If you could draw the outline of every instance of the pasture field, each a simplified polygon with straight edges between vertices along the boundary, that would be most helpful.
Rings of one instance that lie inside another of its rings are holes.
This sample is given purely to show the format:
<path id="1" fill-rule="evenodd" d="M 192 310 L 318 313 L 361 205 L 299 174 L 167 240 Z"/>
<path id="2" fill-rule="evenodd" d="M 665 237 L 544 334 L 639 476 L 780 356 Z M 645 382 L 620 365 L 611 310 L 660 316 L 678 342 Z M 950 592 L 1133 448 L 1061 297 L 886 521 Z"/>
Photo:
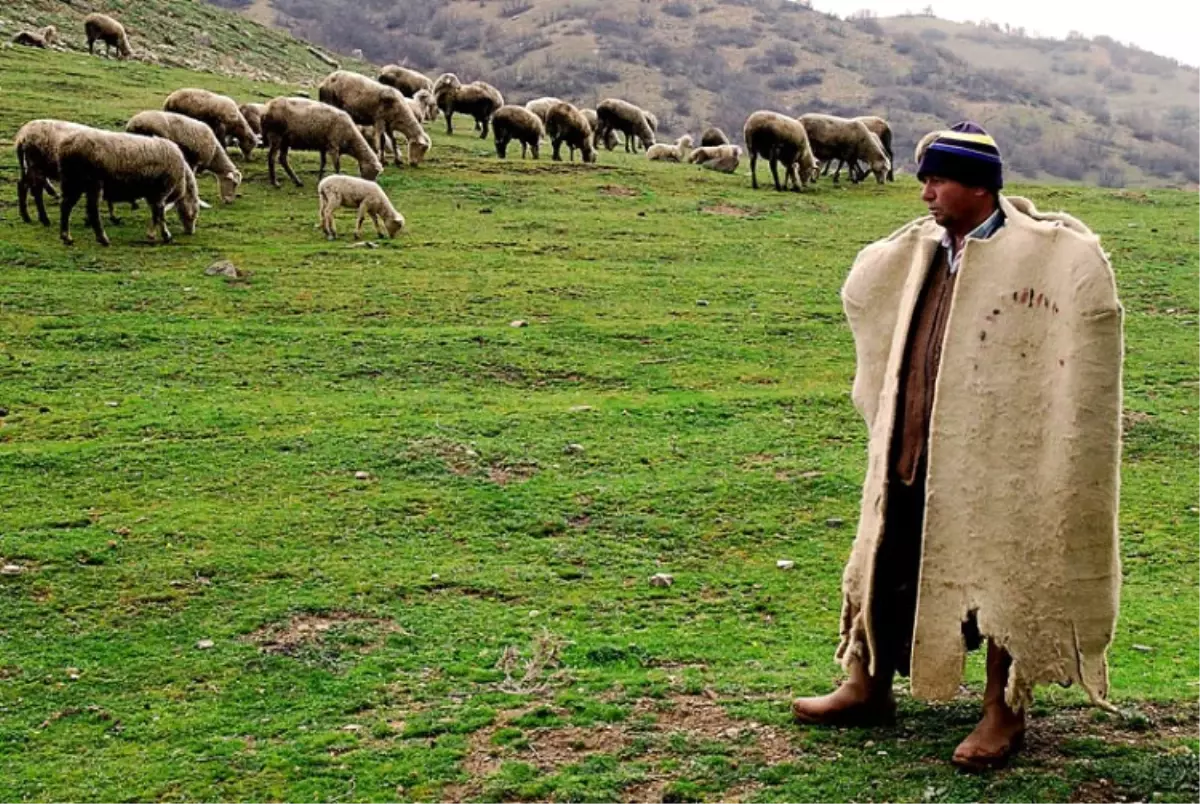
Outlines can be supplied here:
<path id="1" fill-rule="evenodd" d="M 315 156 L 294 157 L 307 186 L 272 190 L 257 152 L 235 205 L 216 206 L 214 179 L 202 177 L 199 231 L 164 247 L 145 243 L 145 208 L 108 227 L 112 248 L 99 248 L 76 210 L 74 248 L 17 216 L 12 135 L 27 118 L 57 116 L 114 128 L 181 85 L 209 86 L 248 100 L 290 89 L 62 53 L 0 52 L 0 483 L 0 800 L 33 800 L 988 800 L 1196 800 L 1197 782 L 1198 215 L 1195 194 L 1016 185 L 1007 191 L 1080 216 L 1104 238 L 1126 310 L 1126 420 L 1121 511 L 1124 586 L 1111 666 L 1116 716 L 1086 706 L 1076 689 L 1041 689 L 1026 751 L 1008 770 L 982 777 L 959 774 L 945 760 L 977 719 L 982 665 L 973 654 L 961 700 L 933 707 L 901 696 L 901 720 L 894 729 L 829 731 L 792 726 L 787 703 L 834 682 L 840 575 L 852 538 L 865 460 L 865 430 L 849 399 L 854 352 L 837 293 L 856 250 L 923 213 L 914 179 L 784 194 L 749 188 L 749 180 L 607 152 L 596 166 L 497 159 L 464 120 L 452 138 L 435 122 L 429 162 L 416 169 L 388 167 L 380 180 L 410 224 L 396 241 L 353 246 L 351 211 L 339 214 L 340 240 L 328 244 L 316 229 Z M 220 259 L 253 273 L 239 280 L 204 274 Z M 647 583 L 658 572 L 675 577 L 665 589 Z"/>

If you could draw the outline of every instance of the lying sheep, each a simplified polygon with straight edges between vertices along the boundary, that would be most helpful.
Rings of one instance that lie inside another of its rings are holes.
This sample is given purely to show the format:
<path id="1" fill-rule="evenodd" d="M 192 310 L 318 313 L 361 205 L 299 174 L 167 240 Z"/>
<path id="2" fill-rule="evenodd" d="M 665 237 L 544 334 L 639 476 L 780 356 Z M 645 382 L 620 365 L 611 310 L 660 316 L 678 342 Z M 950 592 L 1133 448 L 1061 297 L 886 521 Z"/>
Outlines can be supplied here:
<path id="1" fill-rule="evenodd" d="M 340 172 L 340 156 L 345 151 L 358 161 L 360 176 L 373 181 L 383 170 L 382 164 L 348 113 L 324 103 L 296 97 L 278 97 L 269 102 L 262 121 L 264 139 L 268 149 L 268 168 L 271 185 L 280 187 L 275 170 L 276 156 L 296 186 L 303 185 L 291 167 L 287 157 L 291 149 L 320 151 L 319 176 L 323 177 L 327 158 L 331 153 L 335 172 Z"/>
<path id="2" fill-rule="evenodd" d="M 19 31 L 10 41 L 15 45 L 46 49 L 58 42 L 57 28 L 52 24 L 37 31 Z"/>
<path id="3" fill-rule="evenodd" d="M 494 145 L 499 158 L 505 159 L 508 143 L 515 138 L 521 143 L 522 158 L 526 157 L 527 151 L 531 151 L 533 160 L 539 158 L 539 143 L 546 135 L 545 127 L 541 118 L 525 107 L 513 105 L 504 105 L 494 114 L 492 120 Z"/>
<path id="4" fill-rule="evenodd" d="M 122 60 L 132 55 L 132 50 L 125 29 L 121 23 L 109 16 L 98 13 L 93 13 L 86 16 L 84 20 L 84 27 L 87 40 L 89 54 L 94 53 L 94 42 L 99 40 L 105 43 L 105 57 L 110 55 L 111 48 L 116 47 L 118 52 L 118 57 Z"/>
<path id="5" fill-rule="evenodd" d="M 249 159 L 258 142 L 259 138 L 242 113 L 237 103 L 230 97 L 199 88 L 184 88 L 172 92 L 164 102 L 163 110 L 180 114 L 199 120 L 209 126 L 222 146 L 232 137 L 236 139 L 244 158 Z"/>
<path id="6" fill-rule="evenodd" d="M 443 73 L 435 82 L 432 91 L 438 107 L 446 117 L 447 134 L 453 134 L 452 117 L 456 111 L 471 115 L 474 119 L 482 139 L 487 138 L 490 117 L 505 103 L 502 94 L 494 87 L 482 81 L 477 81 L 463 85 L 454 73 Z"/>
<path id="7" fill-rule="evenodd" d="M 375 137 L 372 145 L 383 161 L 387 159 L 382 145 L 384 135 L 391 140 L 393 153 L 397 164 L 402 161 L 398 151 L 395 132 L 399 131 L 406 138 L 408 164 L 418 166 L 431 145 L 431 141 L 404 97 L 395 88 L 384 85 L 365 76 L 339 70 L 326 77 L 318 87 L 319 101 L 346 111 L 356 124 L 372 126 Z"/>
<path id="8" fill-rule="evenodd" d="M 242 180 L 242 176 L 210 128 L 202 122 L 186 116 L 170 112 L 144 111 L 131 118 L 125 128 L 130 133 L 161 137 L 170 140 L 180 147 L 189 166 L 194 172 L 207 171 L 217 176 L 220 196 L 224 203 L 232 203 Z"/>
<path id="9" fill-rule="evenodd" d="M 661 161 L 684 162 L 692 149 L 693 139 L 689 134 L 678 138 L 674 145 L 656 144 L 646 150 L 646 155 L 649 160 Z"/>
<path id="10" fill-rule="evenodd" d="M 648 114 L 636 105 L 620 99 L 609 98 L 600 102 L 596 108 L 599 125 L 599 138 L 606 138 L 609 131 L 621 131 L 625 136 L 625 151 L 637 153 L 636 136 L 641 142 L 644 149 L 655 144 L 655 133 Z"/>
<path id="11" fill-rule="evenodd" d="M 796 119 L 777 113 L 763 110 L 755 112 L 747 118 L 743 133 L 749 155 L 753 189 L 758 189 L 756 173 L 757 160 L 760 156 L 769 160 L 776 190 L 783 191 L 786 187 L 780 184 L 777 163 L 783 163 L 785 170 L 785 184 L 790 184 L 794 190 L 799 191 L 815 178 L 818 168 L 804 126 Z"/>
<path id="12" fill-rule="evenodd" d="M 701 139 L 701 147 L 713 147 L 730 144 L 730 142 L 726 134 L 719 128 L 710 125 L 702 134 Z"/>
<path id="13" fill-rule="evenodd" d="M 860 161 L 865 162 L 881 184 L 885 181 L 890 164 L 879 138 L 870 132 L 862 121 L 815 113 L 810 113 L 797 118 L 806 131 L 815 158 L 822 161 L 837 159 L 850 164 Z M 834 182 L 838 181 L 840 165 L 833 178 Z"/>
<path id="14" fill-rule="evenodd" d="M 560 148 L 565 141 L 569 149 L 570 158 L 573 162 L 576 148 L 580 151 L 582 162 L 593 164 L 596 160 L 596 152 L 593 142 L 593 133 L 582 113 L 570 103 L 560 102 L 550 107 L 546 117 L 545 131 L 552 143 L 553 149 L 552 157 L 554 161 L 561 161 Z"/>
<path id="15" fill-rule="evenodd" d="M 374 182 L 349 176 L 331 175 L 321 180 L 318 187 L 320 227 L 329 241 L 337 237 L 333 215 L 336 210 L 343 207 L 358 209 L 355 239 L 361 239 L 363 225 L 366 217 L 370 215 L 379 236 L 384 234 L 381 222 L 389 238 L 394 238 L 404 227 L 405 219 L 394 207 L 380 186 Z"/>
<path id="16" fill-rule="evenodd" d="M 432 92 L 433 84 L 429 77 L 417 71 L 397 65 L 390 64 L 383 67 L 377 79 L 381 83 L 398 90 L 406 97 L 414 97 L 420 90 L 427 90 Z"/>
<path id="17" fill-rule="evenodd" d="M 580 110 L 589 124 L 593 131 L 593 146 L 597 151 L 603 145 L 607 151 L 612 151 L 619 143 L 616 131 L 610 128 L 603 133 L 603 139 L 601 139 L 601 135 L 598 116 L 596 110 L 588 108 Z"/>
<path id="18" fill-rule="evenodd" d="M 261 119 L 266 108 L 265 104 L 259 103 L 247 103 L 239 106 L 239 110 L 249 126 L 258 139 L 258 144 L 261 144 L 262 131 L 261 126 Z"/>
<path id="19" fill-rule="evenodd" d="M 738 167 L 742 150 L 740 146 L 729 144 L 714 146 L 703 146 L 692 151 L 687 158 L 687 163 L 698 164 L 705 168 L 725 173 L 734 173 Z"/>
<path id="20" fill-rule="evenodd" d="M 66 133 L 59 142 L 59 170 L 61 177 L 60 237 L 67 246 L 74 243 L 69 230 L 70 215 L 81 196 L 86 195 L 87 215 L 99 244 L 110 245 L 98 211 L 101 192 L 109 202 L 132 202 L 143 198 L 151 209 L 151 222 L 147 235 L 154 242 L 156 230 L 165 244 L 173 238 L 165 223 L 165 211 L 173 204 L 186 234 L 194 233 L 200 207 L 196 180 L 179 147 L 168 139 L 88 129 Z"/>
<path id="21" fill-rule="evenodd" d="M 46 227 L 51 223 L 45 209 L 43 194 L 47 192 L 55 199 L 59 195 L 50 182 L 60 180 L 58 160 L 60 142 L 66 134 L 90 129 L 85 126 L 61 120 L 47 119 L 38 119 L 27 122 L 20 128 L 14 139 L 18 168 L 18 193 L 19 209 L 22 220 L 27 223 L 32 223 L 28 210 L 28 194 L 33 194 L 39 220 Z"/>

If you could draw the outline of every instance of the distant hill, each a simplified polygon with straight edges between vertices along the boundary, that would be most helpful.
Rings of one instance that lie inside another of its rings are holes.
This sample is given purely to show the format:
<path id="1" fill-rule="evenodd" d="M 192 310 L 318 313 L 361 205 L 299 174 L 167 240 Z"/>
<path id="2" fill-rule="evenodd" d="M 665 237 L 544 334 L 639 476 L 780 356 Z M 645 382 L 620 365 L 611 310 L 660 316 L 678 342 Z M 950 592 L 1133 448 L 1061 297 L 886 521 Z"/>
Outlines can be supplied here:
<path id="1" fill-rule="evenodd" d="M 360 49 L 373 63 L 400 62 L 429 72 L 454 71 L 465 79 L 486 78 L 515 101 L 551 93 L 590 104 L 607 95 L 622 96 L 656 110 L 667 133 L 695 132 L 710 122 L 734 135 L 748 114 L 761 107 L 791 112 L 876 113 L 886 116 L 896 128 L 900 166 L 911 167 L 912 145 L 927 130 L 967 117 L 983 122 L 1000 140 L 1011 169 L 1029 179 L 1082 181 L 1112 186 L 1195 184 L 1199 179 L 1200 73 L 1168 59 L 1103 38 L 1055 40 L 1029 38 L 1019 31 L 952 23 L 926 16 L 844 20 L 787 0 L 386 0 L 212 0 L 228 7 L 242 7 L 301 36 L 342 52 Z"/>

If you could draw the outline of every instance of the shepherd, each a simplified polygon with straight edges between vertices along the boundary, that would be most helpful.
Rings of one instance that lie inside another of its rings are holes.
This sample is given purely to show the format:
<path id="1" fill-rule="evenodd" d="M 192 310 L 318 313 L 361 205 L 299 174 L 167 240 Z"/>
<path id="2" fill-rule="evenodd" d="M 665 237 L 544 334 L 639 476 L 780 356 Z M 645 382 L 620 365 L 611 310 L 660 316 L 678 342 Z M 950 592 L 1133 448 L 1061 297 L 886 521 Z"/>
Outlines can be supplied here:
<path id="1" fill-rule="evenodd" d="M 806 724 L 862 726 L 894 719 L 893 675 L 909 676 L 914 698 L 946 701 L 958 693 L 966 652 L 988 643 L 982 721 L 956 748 L 951 762 L 967 771 L 1002 767 L 1021 747 L 1033 688 L 1041 683 L 1078 684 L 1095 704 L 1110 709 L 1107 653 L 1116 625 L 1121 577 L 1117 522 L 1119 491 L 1124 313 L 1109 260 L 1089 227 L 1068 214 L 1039 212 L 1028 199 L 1003 195 L 1002 159 L 994 139 L 975 123 L 964 122 L 937 134 L 917 157 L 921 196 L 930 213 L 860 251 L 840 293 L 857 352 L 852 397 L 869 430 L 868 457 L 857 534 L 843 575 L 841 633 L 836 655 L 849 678 L 830 694 L 794 700 L 793 719 Z"/>

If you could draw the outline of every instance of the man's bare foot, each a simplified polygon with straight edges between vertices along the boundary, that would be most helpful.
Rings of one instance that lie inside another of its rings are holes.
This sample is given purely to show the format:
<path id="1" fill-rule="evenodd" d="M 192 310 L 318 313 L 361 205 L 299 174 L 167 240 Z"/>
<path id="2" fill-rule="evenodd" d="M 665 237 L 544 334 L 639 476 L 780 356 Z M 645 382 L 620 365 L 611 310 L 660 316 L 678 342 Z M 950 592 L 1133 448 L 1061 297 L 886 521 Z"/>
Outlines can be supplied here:
<path id="1" fill-rule="evenodd" d="M 1025 718 L 1023 713 L 1015 713 L 1001 702 L 997 705 L 986 706 L 982 720 L 967 738 L 956 748 L 952 760 L 953 764 L 965 770 L 982 771 L 1003 767 L 1021 748 L 1025 730 Z"/>

